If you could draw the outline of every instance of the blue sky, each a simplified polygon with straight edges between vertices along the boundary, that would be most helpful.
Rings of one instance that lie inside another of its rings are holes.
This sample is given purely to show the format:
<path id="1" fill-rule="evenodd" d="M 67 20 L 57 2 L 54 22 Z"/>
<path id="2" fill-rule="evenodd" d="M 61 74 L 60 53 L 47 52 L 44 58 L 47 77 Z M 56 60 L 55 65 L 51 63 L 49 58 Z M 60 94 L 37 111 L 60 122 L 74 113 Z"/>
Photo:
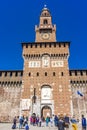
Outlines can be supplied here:
<path id="1" fill-rule="evenodd" d="M 54 25 L 55 23 L 57 27 L 57 41 L 71 41 L 70 51 L 69 66 L 70 69 L 87 69 L 87 0 L 38 0 L 3 0 L 1 1 L 0 2 L 0 70 L 22 70 L 23 68 L 23 64 L 22 51 L 21 42 L 34 42 L 35 40 L 35 25 L 39 24 L 39 19 L 40 13 L 45 3 L 49 9 L 52 15 L 52 20 Z"/>

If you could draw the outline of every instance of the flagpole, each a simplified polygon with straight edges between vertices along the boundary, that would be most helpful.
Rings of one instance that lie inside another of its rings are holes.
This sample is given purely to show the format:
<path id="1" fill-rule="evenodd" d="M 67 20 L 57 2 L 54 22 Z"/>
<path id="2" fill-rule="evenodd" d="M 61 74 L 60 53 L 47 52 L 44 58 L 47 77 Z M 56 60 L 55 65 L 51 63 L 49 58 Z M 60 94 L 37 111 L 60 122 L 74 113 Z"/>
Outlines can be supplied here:
<path id="1" fill-rule="evenodd" d="M 86 106 L 85 99 L 83 98 L 84 109 L 84 113 L 86 116 Z M 84 95 L 84 97 L 85 97 L 85 96 Z"/>
<path id="2" fill-rule="evenodd" d="M 80 108 L 79 99 L 79 95 L 78 98 L 78 110 L 80 116 Z"/>
<path id="3" fill-rule="evenodd" d="M 80 109 L 79 98 L 79 94 L 78 97 L 78 110 L 80 116 Z M 80 91 L 80 86 L 79 89 Z"/>

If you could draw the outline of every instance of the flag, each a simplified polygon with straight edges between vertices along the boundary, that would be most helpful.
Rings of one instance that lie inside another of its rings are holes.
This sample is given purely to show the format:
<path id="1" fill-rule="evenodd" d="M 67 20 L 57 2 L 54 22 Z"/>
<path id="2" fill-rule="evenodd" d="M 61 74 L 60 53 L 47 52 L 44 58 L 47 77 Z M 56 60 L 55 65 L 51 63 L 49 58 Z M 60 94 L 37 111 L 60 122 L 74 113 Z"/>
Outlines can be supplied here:
<path id="1" fill-rule="evenodd" d="M 77 91 L 77 94 L 81 96 L 82 98 L 83 96 L 83 94 L 79 91 Z"/>

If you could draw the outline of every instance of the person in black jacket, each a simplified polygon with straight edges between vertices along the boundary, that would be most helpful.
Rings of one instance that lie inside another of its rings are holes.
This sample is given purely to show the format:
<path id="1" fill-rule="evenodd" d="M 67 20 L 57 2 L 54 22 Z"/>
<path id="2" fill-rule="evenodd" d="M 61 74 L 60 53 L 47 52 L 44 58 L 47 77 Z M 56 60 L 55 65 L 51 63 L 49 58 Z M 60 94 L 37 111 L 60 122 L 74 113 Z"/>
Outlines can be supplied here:
<path id="1" fill-rule="evenodd" d="M 65 125 L 64 118 L 62 117 L 60 117 L 58 123 L 58 130 L 65 130 Z"/>
<path id="2" fill-rule="evenodd" d="M 67 114 L 64 118 L 65 126 L 66 126 L 66 130 L 69 130 L 69 123 L 70 125 L 69 116 Z"/>

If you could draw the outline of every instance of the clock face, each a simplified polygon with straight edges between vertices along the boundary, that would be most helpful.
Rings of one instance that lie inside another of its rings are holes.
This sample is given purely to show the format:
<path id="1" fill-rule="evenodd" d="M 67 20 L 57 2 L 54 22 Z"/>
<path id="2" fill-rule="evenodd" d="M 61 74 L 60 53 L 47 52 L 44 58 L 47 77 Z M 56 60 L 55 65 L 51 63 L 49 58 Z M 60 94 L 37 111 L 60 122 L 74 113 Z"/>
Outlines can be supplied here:
<path id="1" fill-rule="evenodd" d="M 50 36 L 50 34 L 48 33 L 42 33 L 41 35 L 42 39 L 48 40 Z"/>

